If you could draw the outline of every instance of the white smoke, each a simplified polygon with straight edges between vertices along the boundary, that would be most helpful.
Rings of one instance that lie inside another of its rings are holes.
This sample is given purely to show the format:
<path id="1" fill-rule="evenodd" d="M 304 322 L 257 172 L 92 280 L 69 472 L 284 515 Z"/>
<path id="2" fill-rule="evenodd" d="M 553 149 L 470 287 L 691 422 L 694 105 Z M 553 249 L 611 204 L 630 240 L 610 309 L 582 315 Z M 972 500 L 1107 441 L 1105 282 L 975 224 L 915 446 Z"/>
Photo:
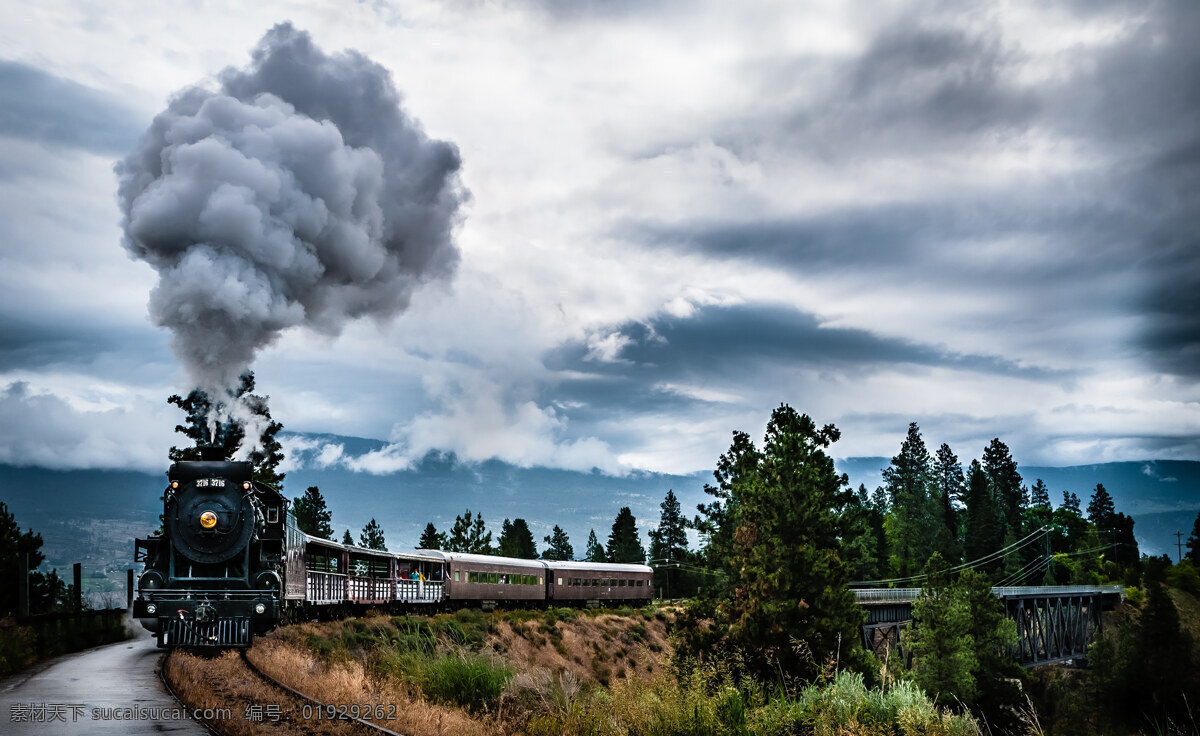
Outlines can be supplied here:
<path id="1" fill-rule="evenodd" d="M 254 50 L 249 68 L 222 71 L 217 92 L 196 87 L 181 91 L 155 119 L 135 150 L 116 166 L 126 250 L 155 268 L 160 276 L 149 303 L 152 319 L 173 331 L 172 347 L 193 381 L 217 400 L 227 396 L 259 352 L 290 327 L 305 327 L 336 336 L 348 321 L 363 316 L 384 320 L 404 310 L 420 283 L 452 274 L 460 257 L 451 235 L 467 196 L 459 181 L 460 156 L 454 144 L 430 139 L 403 110 L 388 71 L 355 51 L 329 56 L 314 46 L 309 35 L 283 23 L 269 31 Z"/>

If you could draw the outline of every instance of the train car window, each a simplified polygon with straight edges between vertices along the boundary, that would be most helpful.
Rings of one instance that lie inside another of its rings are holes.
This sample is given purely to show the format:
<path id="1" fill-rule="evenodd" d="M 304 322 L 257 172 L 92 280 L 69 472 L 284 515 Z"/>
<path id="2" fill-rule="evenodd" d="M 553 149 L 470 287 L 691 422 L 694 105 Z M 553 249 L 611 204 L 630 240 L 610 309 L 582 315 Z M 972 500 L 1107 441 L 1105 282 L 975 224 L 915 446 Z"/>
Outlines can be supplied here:
<path id="1" fill-rule="evenodd" d="M 636 582 L 637 587 L 642 587 L 644 581 L 640 579 L 639 578 Z"/>
<path id="2" fill-rule="evenodd" d="M 626 585 L 626 580 L 624 579 L 620 579 L 618 585 L 620 587 L 625 587 Z"/>
<path id="3" fill-rule="evenodd" d="M 460 572 L 456 571 L 455 570 L 454 577 L 455 582 L 459 582 L 459 578 Z"/>
<path id="4" fill-rule="evenodd" d="M 276 507 L 270 507 L 268 510 L 268 523 L 273 524 L 278 523 L 279 517 L 279 509 Z"/>

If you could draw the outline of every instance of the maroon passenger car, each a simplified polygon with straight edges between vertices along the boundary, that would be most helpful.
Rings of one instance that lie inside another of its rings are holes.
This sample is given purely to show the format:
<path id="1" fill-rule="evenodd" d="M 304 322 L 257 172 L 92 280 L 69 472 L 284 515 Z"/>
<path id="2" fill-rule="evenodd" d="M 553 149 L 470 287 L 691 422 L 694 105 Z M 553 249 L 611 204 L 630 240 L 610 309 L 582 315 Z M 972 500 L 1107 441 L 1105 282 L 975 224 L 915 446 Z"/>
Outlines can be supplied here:
<path id="1" fill-rule="evenodd" d="M 588 605 L 598 605 L 606 603 L 618 603 L 636 605 L 646 605 L 651 601 L 653 586 L 653 569 L 647 565 L 552 561 L 545 561 L 550 578 L 547 588 L 547 597 L 549 601 L 576 603 L 583 602 Z"/>

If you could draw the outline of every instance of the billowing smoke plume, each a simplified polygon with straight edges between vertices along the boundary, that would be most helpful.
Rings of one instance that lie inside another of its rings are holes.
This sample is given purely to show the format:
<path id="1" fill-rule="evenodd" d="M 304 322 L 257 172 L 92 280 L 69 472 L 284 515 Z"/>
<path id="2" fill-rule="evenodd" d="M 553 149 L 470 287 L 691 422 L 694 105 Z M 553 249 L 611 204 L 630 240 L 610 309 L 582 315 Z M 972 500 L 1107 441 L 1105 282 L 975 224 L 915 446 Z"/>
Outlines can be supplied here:
<path id="1" fill-rule="evenodd" d="M 419 283 L 451 274 L 460 258 L 451 233 L 467 195 L 458 181 L 459 155 L 454 144 L 430 139 L 400 108 L 400 98 L 386 69 L 354 51 L 329 56 L 314 46 L 309 35 L 283 23 L 269 31 L 256 47 L 247 70 L 229 68 L 219 75 L 219 91 L 191 87 L 177 95 L 154 121 L 136 149 L 117 165 L 126 249 L 158 270 L 160 280 L 149 298 L 152 319 L 173 331 L 173 348 L 197 386 L 209 391 L 227 390 L 250 365 L 257 353 L 290 327 L 305 326 L 335 336 L 350 319 L 365 316 L 384 319 L 404 310 Z"/>

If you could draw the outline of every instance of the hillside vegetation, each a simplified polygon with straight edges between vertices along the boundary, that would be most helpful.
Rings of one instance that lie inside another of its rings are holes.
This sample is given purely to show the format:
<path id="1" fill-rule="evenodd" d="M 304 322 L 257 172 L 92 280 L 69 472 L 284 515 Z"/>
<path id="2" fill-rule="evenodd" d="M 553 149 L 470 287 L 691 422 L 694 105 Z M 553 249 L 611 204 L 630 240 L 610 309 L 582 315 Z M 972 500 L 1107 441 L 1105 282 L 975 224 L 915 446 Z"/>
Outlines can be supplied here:
<path id="1" fill-rule="evenodd" d="M 288 626 L 260 639 L 250 653 L 255 664 L 281 681 L 326 702 L 397 704 L 397 719 L 385 725 L 410 736 L 441 734 L 578 734 L 622 736 L 629 734 L 864 734 L 981 734 L 974 719 L 938 708 L 913 683 L 901 682 L 884 689 L 867 687 L 861 675 L 830 670 L 815 682 L 792 690 L 735 679 L 720 666 L 679 667 L 668 640 L 675 614 L 667 609 L 595 611 L 555 610 L 486 613 L 468 610 L 434 616 L 374 617 Z M 181 658 L 183 666 L 211 667 L 205 660 Z"/>

